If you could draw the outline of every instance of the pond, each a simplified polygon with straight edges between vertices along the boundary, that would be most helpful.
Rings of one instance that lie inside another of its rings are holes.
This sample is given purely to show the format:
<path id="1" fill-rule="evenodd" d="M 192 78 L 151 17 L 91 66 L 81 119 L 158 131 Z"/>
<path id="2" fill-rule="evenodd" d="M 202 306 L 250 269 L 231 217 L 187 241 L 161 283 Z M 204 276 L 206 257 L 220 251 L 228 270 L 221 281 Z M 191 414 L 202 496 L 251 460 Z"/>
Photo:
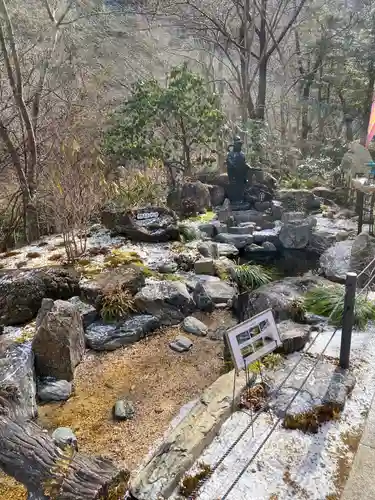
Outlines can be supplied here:
<path id="1" fill-rule="evenodd" d="M 256 253 L 255 252 L 251 262 L 276 268 L 280 277 L 291 277 L 300 276 L 310 271 L 318 273 L 319 267 L 319 261 L 320 255 L 314 252 L 303 250 L 298 250 L 280 249 L 277 253 L 273 255 L 261 253 Z M 250 259 L 241 258 L 240 263 L 242 264 L 250 262 Z"/>

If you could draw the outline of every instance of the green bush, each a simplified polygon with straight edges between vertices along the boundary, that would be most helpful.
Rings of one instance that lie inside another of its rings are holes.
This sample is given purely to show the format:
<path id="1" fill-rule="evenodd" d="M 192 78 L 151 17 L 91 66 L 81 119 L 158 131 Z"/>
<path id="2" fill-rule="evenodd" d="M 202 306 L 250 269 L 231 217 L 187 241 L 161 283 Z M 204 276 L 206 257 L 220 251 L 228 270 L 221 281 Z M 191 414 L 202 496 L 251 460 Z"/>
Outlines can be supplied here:
<path id="1" fill-rule="evenodd" d="M 312 313 L 329 318 L 330 322 L 336 326 L 341 326 L 344 308 L 344 287 L 339 285 L 334 285 L 330 286 L 321 286 L 313 289 L 306 293 L 304 300 L 306 310 Z M 364 296 L 356 296 L 354 316 L 354 326 L 360 329 L 364 329 L 370 320 L 375 320 L 375 304 L 370 301 Z"/>

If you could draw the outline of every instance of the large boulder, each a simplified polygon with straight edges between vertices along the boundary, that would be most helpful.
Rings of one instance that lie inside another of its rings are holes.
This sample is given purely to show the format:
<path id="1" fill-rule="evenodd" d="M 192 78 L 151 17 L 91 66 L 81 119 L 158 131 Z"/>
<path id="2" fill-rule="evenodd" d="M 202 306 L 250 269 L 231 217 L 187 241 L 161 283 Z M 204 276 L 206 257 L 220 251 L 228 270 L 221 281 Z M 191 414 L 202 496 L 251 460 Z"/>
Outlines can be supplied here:
<path id="1" fill-rule="evenodd" d="M 155 207 L 153 206 L 145 208 L 133 210 L 124 210 L 112 204 L 108 204 L 101 212 L 101 219 L 102 223 L 106 228 L 111 230 L 112 234 L 125 236 L 133 241 L 155 243 L 179 240 L 180 236 L 175 212 L 165 207 Z"/>
<path id="2" fill-rule="evenodd" d="M 375 268 L 375 264 L 371 263 L 375 257 L 375 238 L 371 237 L 368 233 L 362 233 L 357 236 L 353 242 L 350 257 L 350 270 L 355 272 L 358 274 L 366 268 L 368 268 L 360 275 L 358 284 L 361 286 L 366 283 L 372 274 Z"/>
<path id="3" fill-rule="evenodd" d="M 194 182 L 186 182 L 168 194 L 167 203 L 169 207 L 184 216 L 189 216 L 196 215 L 200 213 L 204 213 L 206 209 L 211 208 L 211 197 L 209 187 L 205 184 L 199 181 Z"/>
<path id="4" fill-rule="evenodd" d="M 46 298 L 66 300 L 74 296 L 79 294 L 79 278 L 78 274 L 71 270 L 59 268 L 38 268 L 31 270 L 7 270 L 2 272 L 0 276 L 0 324 L 7 325 L 14 325 L 26 323 L 34 318 L 40 309 L 43 299 Z"/>
<path id="5" fill-rule="evenodd" d="M 346 278 L 346 274 L 351 270 L 351 259 L 353 240 L 348 240 L 336 243 L 323 252 L 320 258 L 320 266 L 325 277 L 330 280 L 336 282 L 343 283 Z"/>
<path id="6" fill-rule="evenodd" d="M 326 281 L 322 278 L 308 274 L 301 277 L 286 278 L 282 280 L 269 283 L 260 287 L 249 294 L 248 299 L 248 308 L 251 314 L 258 314 L 268 309 L 272 309 L 276 321 L 282 321 L 294 318 L 294 312 L 293 305 L 295 301 L 302 298 L 307 291 Z"/>
<path id="7" fill-rule="evenodd" d="M 9 401 L 17 417 L 29 419 L 35 418 L 37 414 L 36 393 L 36 384 L 34 366 L 34 355 L 30 341 L 22 344 L 12 343 L 4 353 L 0 361 L 0 387 L 6 390 L 2 395 L 8 394 Z"/>
<path id="8" fill-rule="evenodd" d="M 87 328 L 85 336 L 88 347 L 98 351 L 111 351 L 119 348 L 123 346 L 132 344 L 140 340 L 160 326 L 159 320 L 155 317 L 151 315 L 136 315 L 119 324 L 108 324 L 101 322 L 95 322 Z"/>
<path id="9" fill-rule="evenodd" d="M 306 211 L 319 209 L 321 201 L 312 191 L 303 189 L 281 189 L 276 192 L 276 199 L 281 202 L 284 209 L 291 211 Z"/>
<path id="10" fill-rule="evenodd" d="M 194 310 L 195 306 L 194 302 L 188 291 L 187 287 L 184 283 L 176 281 L 159 281 L 147 285 L 139 292 L 135 295 L 135 305 L 139 311 L 157 317 L 162 325 L 173 325 L 179 323 Z"/>
<path id="11" fill-rule="evenodd" d="M 81 316 L 77 307 L 67 301 L 44 299 L 42 306 L 36 321 L 37 331 L 32 343 L 33 349 L 35 356 L 35 365 L 37 374 L 42 377 L 53 377 L 59 380 L 64 380 L 71 381 L 73 378 L 74 370 L 81 360 L 85 350 L 85 343 L 83 326 Z"/>
<path id="12" fill-rule="evenodd" d="M 313 229 L 316 224 L 316 220 L 311 217 L 307 218 L 299 216 L 299 213 L 288 212 L 283 214 L 282 225 L 279 235 L 279 239 L 283 247 L 289 249 L 301 249 L 307 247 L 311 237 Z"/>
<path id="13" fill-rule="evenodd" d="M 236 289 L 223 281 L 220 280 L 210 281 L 201 281 L 197 283 L 194 292 L 194 299 L 198 308 L 201 310 L 211 312 L 218 307 L 231 307 L 236 294 Z"/>
<path id="14" fill-rule="evenodd" d="M 107 290 L 116 289 L 127 290 L 134 296 L 145 284 L 145 278 L 140 267 L 133 265 L 129 265 L 116 268 L 108 271 L 104 271 L 91 281 L 87 282 L 81 284 L 81 292 L 83 299 L 93 305 L 98 310 L 102 309 L 101 308 L 103 297 Z"/>

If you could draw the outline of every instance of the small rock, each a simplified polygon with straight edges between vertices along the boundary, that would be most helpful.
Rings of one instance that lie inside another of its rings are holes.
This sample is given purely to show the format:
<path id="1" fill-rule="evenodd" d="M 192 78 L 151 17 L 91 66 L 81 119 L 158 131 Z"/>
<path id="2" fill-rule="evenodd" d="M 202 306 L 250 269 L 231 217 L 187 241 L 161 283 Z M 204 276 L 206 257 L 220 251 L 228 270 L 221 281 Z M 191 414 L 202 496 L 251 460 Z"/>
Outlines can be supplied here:
<path id="1" fill-rule="evenodd" d="M 237 291 L 231 286 L 225 282 L 218 280 L 220 281 L 206 282 L 201 282 L 197 283 L 194 293 L 194 299 L 198 308 L 205 311 L 212 311 L 216 308 L 221 307 L 222 303 L 226 307 L 230 307 Z"/>
<path id="2" fill-rule="evenodd" d="M 118 420 L 129 420 L 134 418 L 135 414 L 135 408 L 132 402 L 128 400 L 118 400 L 115 404 L 113 408 L 113 414 L 115 419 Z"/>
<path id="3" fill-rule="evenodd" d="M 171 274 L 176 272 L 178 268 L 178 265 L 174 262 L 164 262 L 159 266 L 158 270 L 160 273 Z"/>
<path id="4" fill-rule="evenodd" d="M 192 316 L 189 316 L 184 319 L 183 324 L 183 328 L 185 332 L 193 334 L 199 336 L 203 336 L 207 335 L 208 327 L 202 322 L 196 318 Z"/>
<path id="5" fill-rule="evenodd" d="M 276 247 L 273 243 L 269 241 L 265 241 L 261 246 L 265 251 L 270 252 L 277 252 L 277 248 Z"/>
<path id="6" fill-rule="evenodd" d="M 208 258 L 218 258 L 219 254 L 218 244 L 213 242 L 203 242 L 199 244 L 198 243 L 197 249 L 203 257 Z"/>
<path id="7" fill-rule="evenodd" d="M 272 203 L 269 201 L 265 201 L 261 202 L 259 201 L 255 203 L 255 209 L 259 211 L 259 212 L 263 212 L 271 208 L 272 207 Z"/>
<path id="8" fill-rule="evenodd" d="M 290 320 L 286 320 L 278 323 L 278 328 L 282 345 L 277 351 L 286 354 L 290 354 L 296 351 L 302 350 L 310 338 L 311 326 L 309 325 L 298 324 Z"/>
<path id="9" fill-rule="evenodd" d="M 171 349 L 179 353 L 189 351 L 193 345 L 192 341 L 184 336 L 180 336 L 176 338 L 174 342 L 169 343 Z"/>
<path id="10" fill-rule="evenodd" d="M 54 380 L 44 379 L 38 386 L 38 390 L 37 394 L 40 400 L 45 402 L 52 401 L 63 401 L 67 400 L 70 396 L 72 391 L 72 383 L 65 380 Z"/>
<path id="11" fill-rule="evenodd" d="M 194 269 L 196 274 L 213 275 L 215 274 L 215 270 L 214 263 L 213 259 L 208 258 L 204 258 L 204 259 L 197 260 L 194 264 Z"/>
<path id="12" fill-rule="evenodd" d="M 239 250 L 233 245 L 228 244 L 224 243 L 219 243 L 218 246 L 219 256 L 230 257 L 235 257 L 239 254 Z"/>
<path id="13" fill-rule="evenodd" d="M 253 242 L 253 236 L 250 234 L 237 234 L 221 233 L 216 236 L 215 239 L 217 242 L 222 243 L 229 244 L 234 246 L 238 249 L 241 249 L 250 244 Z"/>
<path id="14" fill-rule="evenodd" d="M 78 447 L 77 438 L 72 430 L 68 427 L 58 427 L 52 434 L 52 438 L 54 442 L 57 446 L 63 450 L 69 445 L 73 447 L 78 452 Z"/>

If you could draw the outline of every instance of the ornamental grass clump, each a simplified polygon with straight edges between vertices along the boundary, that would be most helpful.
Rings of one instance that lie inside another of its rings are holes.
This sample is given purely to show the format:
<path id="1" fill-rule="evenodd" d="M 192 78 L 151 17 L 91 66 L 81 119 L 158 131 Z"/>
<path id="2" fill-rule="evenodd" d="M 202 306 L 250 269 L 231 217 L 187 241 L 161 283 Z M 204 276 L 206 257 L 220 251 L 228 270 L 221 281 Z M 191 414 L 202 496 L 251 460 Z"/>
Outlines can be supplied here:
<path id="1" fill-rule="evenodd" d="M 234 280 L 237 284 L 239 288 L 240 293 L 251 291 L 255 289 L 272 281 L 272 274 L 263 267 L 259 265 L 253 264 L 242 264 L 235 267 L 232 274 Z"/>
<path id="2" fill-rule="evenodd" d="M 342 321 L 344 309 L 344 295 L 345 291 L 343 286 L 338 285 L 320 286 L 313 289 L 306 293 L 304 301 L 306 310 L 317 315 L 329 318 L 330 323 L 336 326 L 342 326 Z M 357 295 L 355 300 L 354 321 L 354 327 L 360 329 L 364 329 L 369 321 L 375 320 L 375 304 L 369 300 L 363 295 Z"/>

